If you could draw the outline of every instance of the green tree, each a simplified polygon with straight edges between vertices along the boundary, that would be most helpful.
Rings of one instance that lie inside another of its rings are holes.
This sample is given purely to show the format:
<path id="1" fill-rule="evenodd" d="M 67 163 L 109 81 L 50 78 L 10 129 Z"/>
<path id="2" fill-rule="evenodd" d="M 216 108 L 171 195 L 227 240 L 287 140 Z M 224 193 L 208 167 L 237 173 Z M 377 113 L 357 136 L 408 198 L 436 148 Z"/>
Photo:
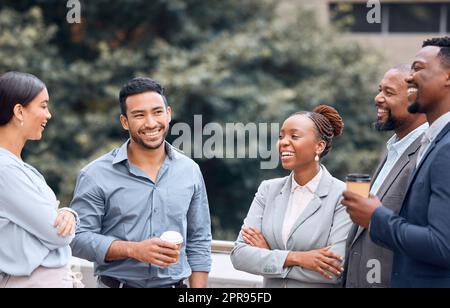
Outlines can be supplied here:
<path id="1" fill-rule="evenodd" d="M 378 75 L 377 68 L 379 57 L 355 44 L 341 41 L 330 31 L 319 27 L 310 12 L 301 12 L 296 20 L 288 23 L 273 15 L 253 20 L 233 32 L 225 32 L 191 50 L 160 46 L 162 51 L 158 67 L 153 74 L 168 85 L 176 111 L 182 115 L 201 114 L 209 121 L 221 123 L 233 122 L 254 123 L 266 122 L 281 123 L 291 113 L 301 110 L 310 110 L 315 106 L 322 103 L 330 104 L 337 108 L 344 118 L 346 125 L 344 136 L 336 140 L 335 149 L 324 162 L 333 174 L 343 179 L 349 171 L 371 172 L 379 157 L 380 141 L 384 137 L 372 130 L 370 124 L 374 121 L 373 96 Z M 226 225 L 235 224 L 231 230 L 235 233 L 247 211 L 257 187 L 262 180 L 275 176 L 282 176 L 288 173 L 279 169 L 271 171 L 260 170 L 259 161 L 251 160 L 202 160 L 200 163 L 207 179 L 209 191 L 213 191 L 211 206 L 217 217 L 231 217 L 217 222 L 225 237 L 232 238 Z"/>
<path id="2" fill-rule="evenodd" d="M 277 2 L 273 0 L 221 1 L 179 0 L 83 1 L 82 25 L 70 25 L 65 22 L 65 1 L 2 1 L 0 5 L 0 71 L 21 70 L 36 74 L 46 82 L 50 91 L 54 117 L 49 126 L 43 141 L 27 148 L 27 160 L 41 170 L 64 204 L 70 202 L 77 175 L 82 166 L 122 143 L 126 137 L 118 121 L 119 112 L 117 97 L 122 84 L 134 76 L 145 75 L 154 77 L 166 85 L 169 101 L 175 112 L 175 120 L 192 124 L 194 114 L 203 114 L 203 122 L 280 123 L 292 112 L 311 109 L 319 103 L 334 105 L 343 115 L 346 125 L 344 136 L 336 141 L 334 150 L 324 162 L 333 174 L 341 178 L 349 171 L 371 171 L 378 159 L 380 146 L 384 137 L 371 129 L 370 124 L 374 120 L 373 97 L 379 75 L 377 69 L 380 58 L 357 44 L 339 39 L 331 30 L 320 27 L 311 12 L 299 10 L 297 18 L 289 20 L 276 14 Z M 260 182 L 265 179 L 288 174 L 283 169 L 261 170 L 259 159 L 199 159 L 208 189 L 215 238 L 234 239 Z"/>

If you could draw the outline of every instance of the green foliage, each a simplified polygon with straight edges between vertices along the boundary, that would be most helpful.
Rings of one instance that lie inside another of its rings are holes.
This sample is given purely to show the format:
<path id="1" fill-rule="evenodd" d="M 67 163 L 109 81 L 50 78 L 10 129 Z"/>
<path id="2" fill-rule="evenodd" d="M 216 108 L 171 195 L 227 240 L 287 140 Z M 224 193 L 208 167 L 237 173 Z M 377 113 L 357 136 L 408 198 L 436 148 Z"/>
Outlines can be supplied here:
<path id="1" fill-rule="evenodd" d="M 156 78 L 166 86 L 169 101 L 175 112 L 174 122 L 180 121 L 192 124 L 194 114 L 203 114 L 203 122 L 280 123 L 292 112 L 311 109 L 321 103 L 331 104 L 341 112 L 346 124 L 343 137 L 337 140 L 325 164 L 333 174 L 341 178 L 350 171 L 372 171 L 379 157 L 383 137 L 369 127 L 374 118 L 373 97 L 380 74 L 377 70 L 380 57 L 352 42 L 339 40 L 331 31 L 318 26 L 312 13 L 299 11 L 298 18 L 287 20 L 275 14 L 277 2 L 272 0 L 220 1 L 182 0 L 83 1 L 82 25 L 70 25 L 65 22 L 66 10 L 64 1 L 2 1 L 0 15 L 0 71 L 19 70 L 33 73 L 45 80 L 50 92 L 53 116 L 43 141 L 27 147 L 27 160 L 41 170 L 64 205 L 70 202 L 77 174 L 84 165 L 122 143 L 127 136 L 118 122 L 119 110 L 117 98 L 121 85 L 134 76 L 145 75 Z M 260 182 L 264 179 L 287 175 L 285 170 L 260 170 L 260 161 L 249 159 L 199 159 L 208 189 L 215 239 L 234 239 Z"/>

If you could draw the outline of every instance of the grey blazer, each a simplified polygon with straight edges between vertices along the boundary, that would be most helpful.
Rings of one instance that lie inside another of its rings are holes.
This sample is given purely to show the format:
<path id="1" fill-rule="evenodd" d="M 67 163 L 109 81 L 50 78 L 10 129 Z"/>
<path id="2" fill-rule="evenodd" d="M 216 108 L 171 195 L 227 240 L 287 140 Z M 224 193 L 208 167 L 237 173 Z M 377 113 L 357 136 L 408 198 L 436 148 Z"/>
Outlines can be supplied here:
<path id="1" fill-rule="evenodd" d="M 272 250 L 267 250 L 249 246 L 244 242 L 240 233 L 231 254 L 231 261 L 236 269 L 258 275 L 262 275 L 264 279 L 264 287 L 278 288 L 283 287 L 333 287 L 340 286 L 337 277 L 330 281 L 317 273 L 297 266 L 288 268 L 283 268 L 286 258 L 290 251 L 308 251 L 332 246 L 332 251 L 344 257 L 345 253 L 345 242 L 352 223 L 345 209 L 341 204 L 342 194 L 345 189 L 345 184 L 339 180 L 332 177 L 323 165 L 323 175 L 313 199 L 298 219 L 291 230 L 287 245 L 282 241 L 282 227 L 291 192 L 292 174 L 288 177 L 264 181 L 260 186 L 244 222 L 244 226 L 255 227 L 261 231 Z"/>
<path id="2" fill-rule="evenodd" d="M 347 241 L 347 257 L 343 281 L 345 287 L 350 288 L 386 288 L 390 286 L 390 281 L 392 269 L 393 256 L 393 252 L 377 245 L 372 240 L 368 231 L 356 225 L 353 225 Z M 396 163 L 382 184 L 377 194 L 383 205 L 397 213 L 400 212 L 410 176 L 415 168 L 418 152 L 423 133 L 408 147 Z M 386 161 L 386 156 L 378 167 L 373 177 L 375 180 Z M 375 266 L 380 266 L 380 276 L 381 280 L 377 281 L 377 275 L 372 275 L 373 270 L 376 270 Z M 377 264 L 373 263 L 374 260 L 379 261 Z"/>

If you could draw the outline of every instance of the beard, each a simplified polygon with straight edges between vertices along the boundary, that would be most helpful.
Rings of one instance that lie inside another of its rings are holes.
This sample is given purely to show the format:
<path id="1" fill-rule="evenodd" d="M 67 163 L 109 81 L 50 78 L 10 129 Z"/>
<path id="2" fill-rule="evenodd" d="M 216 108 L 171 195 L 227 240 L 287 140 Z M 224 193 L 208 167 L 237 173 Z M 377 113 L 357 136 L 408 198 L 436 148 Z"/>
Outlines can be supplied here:
<path id="1" fill-rule="evenodd" d="M 387 120 L 384 122 L 382 122 L 378 121 L 374 123 L 374 126 L 377 131 L 391 131 L 395 130 L 398 126 L 398 124 L 396 120 L 392 117 L 391 111 L 389 111 Z"/>
<path id="2" fill-rule="evenodd" d="M 139 133 L 134 132 L 130 132 L 131 137 L 134 142 L 140 145 L 144 148 L 150 150 L 155 150 L 160 148 L 165 142 L 165 140 L 168 134 L 168 130 L 167 128 L 164 132 L 162 137 L 161 140 L 150 143 L 144 141 L 139 135 Z"/>
<path id="3" fill-rule="evenodd" d="M 422 109 L 421 106 L 419 102 L 416 101 L 414 102 L 408 106 L 408 109 L 407 109 L 409 113 L 413 114 L 422 113 Z"/>
<path id="4" fill-rule="evenodd" d="M 419 95 L 419 90 L 418 90 L 414 97 L 410 98 L 409 99 L 410 102 L 412 102 L 408 107 L 407 109 L 409 113 L 414 114 L 420 113 L 424 113 L 423 106 L 419 101 L 420 100 Z"/>

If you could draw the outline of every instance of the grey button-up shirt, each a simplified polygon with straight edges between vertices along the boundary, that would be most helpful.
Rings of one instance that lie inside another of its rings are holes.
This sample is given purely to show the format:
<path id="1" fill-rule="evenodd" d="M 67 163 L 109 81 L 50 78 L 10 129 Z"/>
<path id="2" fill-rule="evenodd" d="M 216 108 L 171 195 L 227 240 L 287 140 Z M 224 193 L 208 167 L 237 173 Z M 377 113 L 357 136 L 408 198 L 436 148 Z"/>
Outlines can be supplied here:
<path id="1" fill-rule="evenodd" d="M 128 140 L 125 144 L 91 163 L 82 170 L 78 179 L 71 207 L 79 213 L 80 221 L 72 247 L 74 255 L 94 262 L 96 275 L 109 276 L 136 287 L 163 287 L 189 277 L 192 272 L 209 272 L 211 267 L 211 229 L 209 209 L 206 190 L 201 172 L 197 164 L 167 143 L 166 148 L 167 157 L 159 172 L 155 183 L 139 168 L 128 161 Z M 151 238 L 161 236 L 164 231 L 179 231 L 185 240 L 181 249 L 181 257 L 178 263 L 167 268 L 142 263 L 133 259 L 111 262 L 104 261 L 111 243 L 116 240 L 138 242 Z"/>

